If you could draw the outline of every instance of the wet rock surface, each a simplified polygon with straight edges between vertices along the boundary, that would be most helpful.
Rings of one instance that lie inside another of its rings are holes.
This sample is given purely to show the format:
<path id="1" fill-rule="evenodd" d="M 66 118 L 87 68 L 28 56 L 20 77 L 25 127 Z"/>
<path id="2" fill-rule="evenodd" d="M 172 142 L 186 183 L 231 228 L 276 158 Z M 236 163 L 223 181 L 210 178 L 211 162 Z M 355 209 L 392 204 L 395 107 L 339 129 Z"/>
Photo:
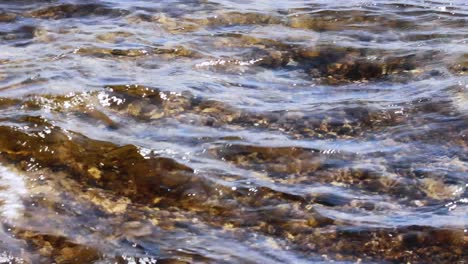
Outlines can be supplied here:
<path id="1" fill-rule="evenodd" d="M 65 1 L 0 1 L 0 245 L 0 262 L 23 263 L 304 263 L 316 262 L 361 263 L 462 263 L 467 257 L 467 129 L 466 28 L 468 10 L 463 1 L 445 5 L 431 2 L 403 4 L 392 1 L 370 4 L 352 1 L 346 4 L 314 2 L 272 4 L 224 1 Z"/>

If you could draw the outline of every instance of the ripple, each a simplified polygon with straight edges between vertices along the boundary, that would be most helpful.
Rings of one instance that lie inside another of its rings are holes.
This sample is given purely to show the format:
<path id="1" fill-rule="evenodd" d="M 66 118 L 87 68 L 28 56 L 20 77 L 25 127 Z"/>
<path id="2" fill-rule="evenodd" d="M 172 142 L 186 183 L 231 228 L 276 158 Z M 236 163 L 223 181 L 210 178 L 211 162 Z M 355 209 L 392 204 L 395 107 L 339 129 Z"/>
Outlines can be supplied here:
<path id="1" fill-rule="evenodd" d="M 419 262 L 455 263 L 465 258 L 467 201 L 466 80 L 467 4 L 463 1 L 301 1 L 275 2 L 267 1 L 189 0 L 167 1 L 0 1 L 0 203 L 3 226 L 0 232 L 0 259 L 28 263 L 138 263 L 202 263 Z"/>

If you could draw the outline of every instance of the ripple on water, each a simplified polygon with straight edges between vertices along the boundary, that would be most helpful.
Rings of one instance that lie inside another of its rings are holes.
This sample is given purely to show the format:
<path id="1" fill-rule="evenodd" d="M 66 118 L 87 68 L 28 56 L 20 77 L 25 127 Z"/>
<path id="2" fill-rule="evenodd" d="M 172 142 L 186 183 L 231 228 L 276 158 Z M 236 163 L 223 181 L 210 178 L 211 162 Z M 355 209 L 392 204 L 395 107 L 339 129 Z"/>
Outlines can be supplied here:
<path id="1" fill-rule="evenodd" d="M 4 1 L 0 0 L 0 217 L 3 223 L 0 235 L 0 260 L 21 255 L 26 263 L 155 263 L 222 263 L 399 262 L 456 263 L 467 258 L 467 158 L 467 26 L 468 5 L 464 0 L 442 1 L 270 1 L 262 0 L 92 1 Z"/>

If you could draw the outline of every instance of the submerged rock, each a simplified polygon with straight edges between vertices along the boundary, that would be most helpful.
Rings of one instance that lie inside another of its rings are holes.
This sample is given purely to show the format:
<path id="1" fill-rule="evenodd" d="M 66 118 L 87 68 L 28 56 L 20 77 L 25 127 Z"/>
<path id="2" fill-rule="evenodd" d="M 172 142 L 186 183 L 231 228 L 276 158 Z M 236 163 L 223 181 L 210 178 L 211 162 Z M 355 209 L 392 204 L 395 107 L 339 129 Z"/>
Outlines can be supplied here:
<path id="1" fill-rule="evenodd" d="M 54 5 L 41 8 L 29 12 L 25 15 L 37 18 L 50 19 L 58 19 L 75 17 L 94 16 L 118 16 L 126 14 L 127 12 L 123 10 L 112 9 L 104 5 L 96 4 L 62 4 L 58 5 Z"/>
<path id="2" fill-rule="evenodd" d="M 20 131 L 14 128 L 1 126 L 0 133 L 3 135 L 0 140 L 0 151 L 5 158 L 20 164 L 32 159 L 42 167 L 46 167 L 55 170 L 64 170 L 83 183 L 111 190 L 121 195 L 129 197 L 135 200 L 150 201 L 165 188 L 175 188 L 173 182 L 181 183 L 189 181 L 191 169 L 168 158 L 158 157 L 147 159 L 140 155 L 139 150 L 134 146 L 117 146 L 111 143 L 92 140 L 81 135 L 62 131 L 41 120 L 33 120 L 27 119 L 33 125 L 40 125 L 43 130 L 37 130 L 31 134 Z"/>
<path id="3" fill-rule="evenodd" d="M 0 39 L 5 43 L 0 64 L 0 223 L 0 250 L 8 252 L 1 260 L 31 263 L 233 263 L 343 262 L 454 263 L 467 259 L 465 218 L 466 208 L 466 102 L 464 77 L 466 70 L 463 29 L 467 26 L 463 9 L 456 5 L 443 6 L 432 3 L 388 4 L 334 3 L 260 3 L 253 5 L 247 1 L 115 1 L 111 4 L 21 0 L 0 3 Z"/>
<path id="4" fill-rule="evenodd" d="M 13 13 L 4 12 L 0 12 L 0 22 L 13 22 L 17 17 L 17 15 Z"/>

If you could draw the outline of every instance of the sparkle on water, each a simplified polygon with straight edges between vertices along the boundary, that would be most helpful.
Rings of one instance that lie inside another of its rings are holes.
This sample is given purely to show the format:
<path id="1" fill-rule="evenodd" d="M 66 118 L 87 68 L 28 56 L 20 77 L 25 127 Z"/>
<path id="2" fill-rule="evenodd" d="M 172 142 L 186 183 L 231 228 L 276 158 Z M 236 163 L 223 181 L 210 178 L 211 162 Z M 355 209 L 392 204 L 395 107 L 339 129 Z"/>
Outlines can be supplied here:
<path id="1" fill-rule="evenodd" d="M 333 261 L 340 263 L 461 263 L 468 258 L 468 156 L 467 134 L 468 128 L 468 2 L 464 0 L 357 1 L 177 0 L 172 1 L 62 0 L 0 0 L 0 250 L 0 263 L 326 263 Z"/>

